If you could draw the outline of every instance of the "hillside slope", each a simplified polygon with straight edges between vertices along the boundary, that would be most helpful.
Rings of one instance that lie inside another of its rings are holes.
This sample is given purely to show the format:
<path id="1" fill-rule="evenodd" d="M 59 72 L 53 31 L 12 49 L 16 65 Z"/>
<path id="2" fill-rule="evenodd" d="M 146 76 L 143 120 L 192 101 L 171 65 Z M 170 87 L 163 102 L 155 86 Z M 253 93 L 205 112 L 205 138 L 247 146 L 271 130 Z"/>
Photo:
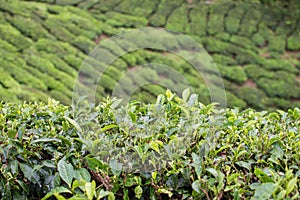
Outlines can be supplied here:
<path id="1" fill-rule="evenodd" d="M 78 70 L 89 52 L 105 39 L 123 31 L 146 26 L 153 27 L 163 27 L 186 34 L 203 45 L 218 66 L 224 80 L 228 105 L 242 108 L 251 107 L 258 109 L 270 109 L 277 108 L 286 109 L 290 107 L 300 106 L 300 52 L 299 19 L 297 15 L 289 14 L 280 8 L 268 7 L 259 4 L 237 3 L 207 3 L 195 1 L 168 1 L 164 0 L 146 1 L 108 1 L 82 0 L 70 1 L 66 0 L 24 1 L 0 1 L 0 99 L 6 101 L 28 101 L 39 100 L 46 101 L 49 96 L 67 104 L 71 103 L 73 89 Z M 128 70 L 145 63 L 159 63 L 168 65 L 183 75 L 200 95 L 200 100 L 207 104 L 210 100 L 208 90 L 200 73 L 184 60 L 166 52 L 162 52 L 147 49 L 137 51 L 121 57 L 113 63 L 103 75 L 101 83 L 97 89 L 97 97 L 104 95 L 111 94 L 118 79 Z M 149 84 L 136 91 L 135 97 L 144 101 L 153 99 L 158 94 L 165 90 L 162 86 Z M 163 76 L 153 69 L 150 74 L 159 79 Z M 87 78 L 94 76 L 97 69 L 92 69 L 86 74 Z M 213 84 L 216 77 L 212 73 L 208 78 Z M 147 81 L 147 76 L 141 74 L 140 78 Z M 131 85 L 138 80 L 128 80 Z M 82 85 L 83 90 L 92 89 Z M 171 83 L 165 80 L 166 84 L 173 84 L 171 78 Z M 175 45 L 180 45 L 178 41 L 174 41 Z"/>

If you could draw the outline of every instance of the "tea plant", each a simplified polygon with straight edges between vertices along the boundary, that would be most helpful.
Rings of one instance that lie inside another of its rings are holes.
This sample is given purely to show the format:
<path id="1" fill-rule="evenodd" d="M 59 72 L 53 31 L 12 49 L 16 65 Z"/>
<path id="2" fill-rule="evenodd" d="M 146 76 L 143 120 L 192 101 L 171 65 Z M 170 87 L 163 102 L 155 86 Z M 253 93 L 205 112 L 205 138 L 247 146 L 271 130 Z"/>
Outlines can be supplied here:
<path id="1" fill-rule="evenodd" d="M 90 105 L 84 101 L 71 108 L 52 100 L 47 103 L 0 103 L 0 158 L 0 195 L 1 199 L 299 199 L 299 164 L 300 137 L 299 130 L 300 109 L 296 108 L 287 111 L 265 112 L 257 112 L 251 109 L 240 111 L 236 109 L 223 109 L 214 104 L 205 105 L 197 101 L 197 95 L 185 90 L 180 98 L 169 91 L 157 97 L 156 103 L 146 104 L 134 101 L 122 106 L 118 106 L 121 100 L 106 98 L 97 106 Z"/>

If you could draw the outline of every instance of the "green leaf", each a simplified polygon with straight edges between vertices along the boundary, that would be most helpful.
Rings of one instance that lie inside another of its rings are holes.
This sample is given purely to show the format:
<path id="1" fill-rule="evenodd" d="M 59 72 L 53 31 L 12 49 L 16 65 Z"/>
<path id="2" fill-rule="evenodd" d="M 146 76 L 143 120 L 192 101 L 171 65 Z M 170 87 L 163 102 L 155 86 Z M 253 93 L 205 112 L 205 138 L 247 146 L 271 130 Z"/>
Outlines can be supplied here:
<path id="1" fill-rule="evenodd" d="M 129 112 L 129 115 L 133 123 L 136 123 L 137 119 L 136 114 L 132 112 Z"/>
<path id="2" fill-rule="evenodd" d="M 196 174 L 198 177 L 199 179 L 202 173 L 202 159 L 197 154 L 193 153 L 192 154 L 193 163 L 192 165 L 195 169 Z"/>
<path id="3" fill-rule="evenodd" d="M 100 169 L 104 169 L 105 167 L 103 163 L 97 159 L 95 158 L 91 158 L 86 156 L 85 159 L 89 168 L 94 169 L 94 170 L 98 168 Z"/>
<path id="4" fill-rule="evenodd" d="M 151 176 L 154 181 L 156 181 L 157 175 L 157 171 L 155 171 L 151 173 Z"/>
<path id="5" fill-rule="evenodd" d="M 139 199 L 142 197 L 143 190 L 141 186 L 139 185 L 137 186 L 136 186 L 134 190 L 135 194 L 135 197 Z"/>
<path id="6" fill-rule="evenodd" d="M 110 160 L 110 165 L 112 173 L 116 176 L 119 176 L 120 175 L 122 170 L 122 165 L 123 167 L 122 163 L 118 163 L 117 160 Z"/>
<path id="7" fill-rule="evenodd" d="M 81 169 L 77 169 L 75 172 L 75 178 L 78 180 L 85 180 L 86 182 L 90 182 L 91 178 L 91 177 L 87 169 L 83 168 L 79 168 Z"/>
<path id="8" fill-rule="evenodd" d="M 118 126 L 114 124 L 111 124 L 106 126 L 102 128 L 101 127 L 101 132 L 104 132 L 110 129 L 118 127 Z"/>
<path id="9" fill-rule="evenodd" d="M 50 160 L 47 160 L 43 161 L 43 166 L 45 166 L 51 168 L 56 168 L 54 161 Z"/>
<path id="10" fill-rule="evenodd" d="M 22 190 L 25 190 L 23 191 L 28 192 L 28 187 L 24 182 L 20 180 L 16 180 L 17 183 L 21 186 Z"/>
<path id="11" fill-rule="evenodd" d="M 123 200 L 131 200 L 129 198 L 129 194 L 127 193 L 129 193 L 127 188 L 124 188 L 123 191 Z"/>
<path id="12" fill-rule="evenodd" d="M 65 119 L 76 128 L 76 130 L 80 132 L 81 134 L 83 132 L 81 128 L 77 122 L 70 118 L 66 116 L 64 116 Z"/>
<path id="13" fill-rule="evenodd" d="M 183 102 L 187 102 L 188 98 L 190 94 L 190 88 L 186 88 L 182 93 L 182 99 L 185 101 Z"/>
<path id="14" fill-rule="evenodd" d="M 286 195 L 289 195 L 294 189 L 297 184 L 297 177 L 293 177 L 295 178 L 291 179 L 287 185 L 286 190 Z"/>
<path id="15" fill-rule="evenodd" d="M 251 168 L 251 164 L 253 163 L 243 161 L 239 161 L 235 163 L 241 167 L 244 167 L 245 169 L 250 170 Z"/>
<path id="16" fill-rule="evenodd" d="M 155 141 L 151 141 L 149 145 L 151 149 L 155 150 L 156 152 L 160 153 L 159 145 L 160 144 Z"/>
<path id="17" fill-rule="evenodd" d="M 260 180 L 261 182 L 265 183 L 270 182 L 274 182 L 274 180 L 270 177 L 262 170 L 258 168 L 255 168 L 254 173 Z"/>
<path id="18" fill-rule="evenodd" d="M 229 184 L 233 181 L 237 180 L 237 178 L 241 175 L 237 173 L 235 173 L 231 174 L 231 175 L 227 177 L 227 181 Z"/>
<path id="19" fill-rule="evenodd" d="M 151 187 L 150 190 L 150 200 L 156 200 L 155 193 L 155 189 Z"/>
<path id="20" fill-rule="evenodd" d="M 115 196 L 114 193 L 110 192 L 109 192 L 108 196 L 108 200 L 115 200 Z"/>
<path id="21" fill-rule="evenodd" d="M 18 171 L 18 164 L 19 164 L 17 160 L 13 160 L 12 162 L 11 160 L 10 166 L 12 174 L 16 174 Z"/>
<path id="22" fill-rule="evenodd" d="M 86 196 L 82 194 L 75 194 L 77 195 L 73 196 L 67 200 L 87 200 Z"/>
<path id="23" fill-rule="evenodd" d="M 89 200 L 93 200 L 95 193 L 96 188 L 96 184 L 94 180 L 91 182 L 89 182 L 85 184 L 85 188 L 86 194 Z"/>
<path id="24" fill-rule="evenodd" d="M 40 143 L 47 142 L 51 142 L 49 143 L 54 142 L 59 142 L 60 144 L 61 140 L 57 138 L 40 138 L 42 139 L 37 139 L 32 141 L 31 144 Z"/>
<path id="25" fill-rule="evenodd" d="M 34 171 L 32 168 L 27 165 L 23 163 L 19 163 L 19 166 L 25 177 L 29 180 L 35 183 L 39 182 L 40 178 L 38 174 L 35 172 Z"/>
<path id="26" fill-rule="evenodd" d="M 218 171 L 212 168 L 207 168 L 206 170 L 212 174 L 215 178 L 218 178 Z"/>
<path id="27" fill-rule="evenodd" d="M 31 180 L 32 174 L 33 169 L 27 165 L 22 163 L 19 163 L 20 168 L 24 175 L 28 180 Z"/>
<path id="28" fill-rule="evenodd" d="M 54 186 L 55 187 L 59 187 L 61 184 L 61 180 L 60 176 L 58 172 L 56 172 L 54 178 L 53 182 Z"/>
<path id="29" fill-rule="evenodd" d="M 125 186 L 128 187 L 130 187 L 137 184 L 136 179 L 132 178 L 134 177 L 129 177 L 127 178 L 126 179 Z"/>
<path id="30" fill-rule="evenodd" d="M 166 189 L 165 189 L 161 188 L 163 189 L 158 189 L 158 193 L 167 194 L 169 198 L 171 198 L 173 194 L 172 192 Z"/>
<path id="31" fill-rule="evenodd" d="M 287 171 L 286 171 L 285 175 L 286 179 L 289 179 L 293 177 L 293 170 L 289 170 Z"/>
<path id="32" fill-rule="evenodd" d="M 11 138 L 15 138 L 17 134 L 18 133 L 14 130 L 10 128 L 9 128 L 7 132 L 8 137 Z"/>
<path id="33" fill-rule="evenodd" d="M 270 198 L 272 194 L 276 188 L 276 184 L 272 183 L 262 183 L 261 185 L 256 188 L 254 196 L 250 199 L 253 200 L 263 200 L 270 199 Z"/>
<path id="34" fill-rule="evenodd" d="M 189 107 L 193 107 L 191 106 L 195 105 L 195 103 L 196 103 L 198 99 L 198 95 L 196 94 L 192 94 L 189 99 L 188 102 L 187 101 Z"/>
<path id="35" fill-rule="evenodd" d="M 73 166 L 65 161 L 65 157 L 59 161 L 58 164 L 58 171 L 60 176 L 65 183 L 70 187 L 71 187 L 72 181 L 75 176 L 75 172 Z"/>
<path id="36" fill-rule="evenodd" d="M 72 146 L 72 142 L 71 141 L 73 140 L 69 141 L 71 140 L 63 136 L 59 135 L 57 136 L 60 140 L 61 138 L 61 140 L 63 144 L 67 144 L 68 146 Z"/>
<path id="37" fill-rule="evenodd" d="M 286 195 L 286 190 L 281 190 L 283 191 L 279 191 L 281 192 L 277 194 L 277 199 L 284 199 L 284 198 Z"/>
<path id="38" fill-rule="evenodd" d="M 167 89 L 166 92 L 166 96 L 169 101 L 174 97 L 174 96 L 171 91 L 172 90 Z"/>
<path id="39" fill-rule="evenodd" d="M 201 188 L 201 184 L 199 180 L 197 180 L 193 182 L 192 185 L 192 189 L 198 193 L 202 193 L 202 190 L 199 188 Z"/>
<path id="40" fill-rule="evenodd" d="M 102 189 L 98 192 L 97 196 L 99 197 L 96 199 L 100 199 L 105 197 L 109 195 L 111 193 L 108 191 L 106 191 Z"/>
<path id="41" fill-rule="evenodd" d="M 82 190 L 83 192 L 84 190 L 84 188 L 86 181 L 82 180 L 77 180 L 77 179 L 72 182 L 72 187 L 71 188 L 73 192 L 76 188 L 80 187 Z"/>
<path id="42" fill-rule="evenodd" d="M 57 200 L 66 200 L 64 196 L 60 195 L 61 194 L 54 193 L 54 197 L 55 196 Z"/>
<path id="43" fill-rule="evenodd" d="M 110 107 L 113 109 L 117 108 L 119 104 L 124 100 L 122 99 L 116 99 L 118 100 L 114 100 Z"/>
<path id="44" fill-rule="evenodd" d="M 58 187 L 51 190 L 51 191 L 44 196 L 41 200 L 45 200 L 49 198 L 54 195 L 56 195 L 62 193 L 71 193 L 69 194 L 73 193 L 68 189 L 64 187 Z"/>

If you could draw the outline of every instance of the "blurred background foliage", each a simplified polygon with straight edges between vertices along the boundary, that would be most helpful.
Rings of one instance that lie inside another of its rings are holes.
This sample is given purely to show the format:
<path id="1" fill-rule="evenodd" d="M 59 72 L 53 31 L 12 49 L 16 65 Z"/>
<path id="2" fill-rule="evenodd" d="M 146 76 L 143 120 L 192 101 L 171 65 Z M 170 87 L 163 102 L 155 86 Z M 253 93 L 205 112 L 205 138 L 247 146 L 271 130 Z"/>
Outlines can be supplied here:
<path id="1" fill-rule="evenodd" d="M 161 27 L 180 32 L 189 36 L 201 44 L 214 60 L 223 78 L 227 96 L 227 102 L 230 107 L 236 106 L 242 108 L 251 107 L 259 110 L 286 109 L 300 106 L 300 37 L 299 33 L 300 21 L 300 5 L 297 1 L 257 0 L 250 1 L 218 0 L 180 0 L 176 1 L 158 0 L 149 1 L 145 0 L 138 1 L 130 0 L 123 1 L 89 0 L 42 0 L 38 1 L 14 0 L 2 0 L 0 4 L 0 99 L 4 101 L 46 101 L 49 96 L 60 101 L 65 104 L 71 104 L 73 88 L 80 66 L 88 54 L 92 50 L 105 39 L 123 31 L 147 26 L 156 27 Z M 137 66 L 149 63 L 157 63 L 167 65 L 184 76 L 199 95 L 199 100 L 204 103 L 210 103 L 209 92 L 201 75 L 191 64 L 169 52 L 164 52 L 147 49 L 129 53 L 117 59 L 104 73 L 97 89 L 97 100 L 102 96 L 111 94 L 118 80 L 127 72 Z M 145 85 L 134 92 L 133 98 L 147 102 L 153 101 L 155 97 L 169 86 L 180 85 L 174 82 L 177 77 L 165 77 L 163 70 L 155 69 L 134 78 L 126 77 L 126 86 L 135 85 L 142 81 L 147 81 L 148 74 L 163 82 L 163 86 L 154 83 Z M 101 73 L 91 65 L 85 72 L 82 89 L 90 91 L 89 86 L 95 76 Z M 207 78 L 217 88 L 222 89 L 217 83 L 216 75 L 208 72 Z M 161 43 L 165 48 L 173 48 L 180 47 L 180 41 L 174 41 L 173 45 Z"/>

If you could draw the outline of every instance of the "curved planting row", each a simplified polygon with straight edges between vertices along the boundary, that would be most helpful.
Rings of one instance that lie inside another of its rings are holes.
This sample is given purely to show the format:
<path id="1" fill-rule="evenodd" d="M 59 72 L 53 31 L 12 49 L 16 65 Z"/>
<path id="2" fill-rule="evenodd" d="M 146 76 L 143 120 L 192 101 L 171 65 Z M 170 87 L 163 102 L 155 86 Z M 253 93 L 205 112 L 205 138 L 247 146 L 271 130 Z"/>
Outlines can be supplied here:
<path id="1" fill-rule="evenodd" d="M 214 60 L 223 78 L 227 96 L 227 102 L 229 106 L 237 106 L 241 108 L 252 107 L 258 109 L 286 108 L 300 106 L 300 61 L 300 52 L 299 19 L 293 16 L 293 10 L 286 10 L 282 8 L 272 8 L 256 3 L 251 4 L 239 2 L 225 3 L 217 3 L 220 1 L 169 1 L 165 0 L 155 1 L 90 1 L 46 0 L 42 2 L 26 1 L 14 1 L 0 3 L 0 64 L 1 73 L 0 80 L 0 98 L 5 101 L 32 100 L 45 100 L 50 96 L 66 104 L 71 102 L 74 83 L 79 69 L 86 56 L 104 39 L 126 30 L 148 26 L 155 27 L 162 27 L 186 34 L 201 44 Z M 202 76 L 194 67 L 183 59 L 164 51 L 156 51 L 145 49 L 130 53 L 119 58 L 104 72 L 97 90 L 97 97 L 104 95 L 111 94 L 119 80 L 127 72 L 142 64 L 155 63 L 167 65 L 182 75 L 200 95 L 200 100 L 205 103 L 210 102 L 209 93 Z M 147 84 L 134 93 L 134 97 L 144 101 L 149 101 L 166 89 L 159 85 Z M 175 81 L 177 77 L 168 77 L 162 69 L 155 68 L 147 71 L 153 78 L 162 81 L 164 86 L 175 85 L 179 88 L 185 86 Z M 81 89 L 89 91 L 92 80 L 101 73 L 91 64 L 84 73 L 86 82 L 82 82 Z M 127 86 L 134 85 L 147 81 L 149 77 L 137 74 L 133 77 L 127 77 L 125 81 Z M 157 41 L 165 48 L 169 49 L 181 47 L 180 41 L 175 41 L 170 44 Z M 218 89 L 217 77 L 207 69 L 207 77 Z M 128 94 L 133 91 L 123 91 Z"/>

